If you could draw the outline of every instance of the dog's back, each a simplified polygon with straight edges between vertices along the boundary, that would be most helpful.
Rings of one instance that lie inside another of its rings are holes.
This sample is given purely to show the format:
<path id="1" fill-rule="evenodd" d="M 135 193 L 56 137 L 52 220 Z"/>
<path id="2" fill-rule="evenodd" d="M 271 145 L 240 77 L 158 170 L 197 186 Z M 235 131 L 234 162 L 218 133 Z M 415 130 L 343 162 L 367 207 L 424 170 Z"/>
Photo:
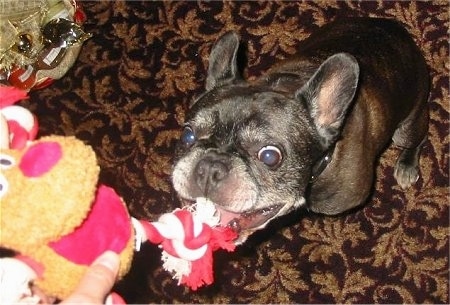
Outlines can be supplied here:
<path id="1" fill-rule="evenodd" d="M 401 187 L 407 187 L 418 178 L 418 151 L 427 134 L 428 116 L 426 104 L 429 88 L 429 80 L 426 63 L 420 51 L 409 34 L 398 21 L 384 19 L 362 18 L 352 18 L 337 21 L 326 25 L 318 30 L 301 44 L 297 56 L 282 63 L 273 69 L 271 73 L 304 73 L 306 67 L 310 66 L 314 69 L 330 56 L 337 53 L 348 53 L 355 57 L 360 67 L 360 78 L 353 108 L 348 113 L 341 137 L 336 145 L 333 160 L 325 170 L 311 186 L 309 199 L 311 210 L 331 214 L 335 214 L 356 206 L 366 199 L 371 190 L 374 173 L 374 164 L 377 157 L 392 138 L 394 143 L 407 151 L 399 160 L 396 166 L 396 177 Z M 306 70 L 306 77 L 310 77 L 310 72 Z"/>

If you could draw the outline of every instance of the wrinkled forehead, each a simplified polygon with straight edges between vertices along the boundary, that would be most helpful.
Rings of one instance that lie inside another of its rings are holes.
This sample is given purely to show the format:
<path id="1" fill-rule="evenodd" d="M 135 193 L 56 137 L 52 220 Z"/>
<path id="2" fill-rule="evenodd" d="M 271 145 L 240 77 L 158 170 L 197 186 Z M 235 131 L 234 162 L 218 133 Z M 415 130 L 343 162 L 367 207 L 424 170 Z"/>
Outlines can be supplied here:
<path id="1" fill-rule="evenodd" d="M 217 127 L 219 126 L 210 126 L 220 124 L 224 127 L 231 125 L 235 126 L 255 124 L 258 122 L 262 124 L 272 119 L 275 120 L 285 115 L 289 112 L 289 107 L 285 97 L 283 95 L 273 92 L 261 92 L 251 88 L 241 88 L 237 87 L 229 90 L 209 92 L 199 98 L 193 108 L 192 116 L 189 120 L 197 126 L 206 128 Z"/>
<path id="2" fill-rule="evenodd" d="M 226 145 L 236 140 L 240 142 L 254 143 L 272 141 L 278 138 L 280 134 L 289 134 L 291 127 L 283 122 L 292 121 L 293 112 L 292 105 L 285 97 L 277 93 L 271 92 L 246 92 L 242 94 L 231 94 L 219 96 L 215 95 L 216 101 L 201 101 L 193 116 L 189 121 L 192 126 L 198 131 L 201 138 L 209 138 L 214 141 Z"/>

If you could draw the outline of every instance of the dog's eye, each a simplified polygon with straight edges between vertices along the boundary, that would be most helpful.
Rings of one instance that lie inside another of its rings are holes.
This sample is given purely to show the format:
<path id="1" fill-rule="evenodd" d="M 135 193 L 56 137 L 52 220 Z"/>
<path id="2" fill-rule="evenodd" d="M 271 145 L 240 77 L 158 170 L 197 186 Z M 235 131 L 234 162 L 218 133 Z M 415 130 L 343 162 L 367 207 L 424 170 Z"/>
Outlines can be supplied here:
<path id="1" fill-rule="evenodd" d="M 279 148 L 270 145 L 264 147 L 259 150 L 258 155 L 258 159 L 266 165 L 270 167 L 273 167 L 281 163 L 282 158 L 282 154 Z"/>
<path id="2" fill-rule="evenodd" d="M 196 142 L 197 138 L 194 132 L 191 127 L 187 126 L 186 126 L 183 131 L 182 135 L 181 136 L 181 141 L 184 145 L 189 146 L 193 145 Z"/>

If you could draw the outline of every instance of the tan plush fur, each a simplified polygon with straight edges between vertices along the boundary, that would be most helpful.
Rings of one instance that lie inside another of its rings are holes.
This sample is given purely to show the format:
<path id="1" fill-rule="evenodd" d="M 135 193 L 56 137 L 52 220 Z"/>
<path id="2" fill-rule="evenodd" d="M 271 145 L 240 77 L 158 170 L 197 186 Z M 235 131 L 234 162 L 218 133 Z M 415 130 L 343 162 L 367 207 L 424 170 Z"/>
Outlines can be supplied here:
<path id="1" fill-rule="evenodd" d="M 44 266 L 44 272 L 35 284 L 48 295 L 64 298 L 73 291 L 88 266 L 72 263 L 48 247 L 48 243 L 54 241 L 71 232 L 81 224 L 90 210 L 97 188 L 99 169 L 94 151 L 82 142 L 73 137 L 49 136 L 32 143 L 51 142 L 58 142 L 62 148 L 62 159 L 44 175 L 34 178 L 24 176 L 18 165 L 19 161 L 28 148 L 20 151 L 14 150 L 1 150 L 2 157 L 7 155 L 15 162 L 9 167 L 1 170 L 1 174 L 7 183 L 7 188 L 2 191 L 0 215 L 1 223 L 0 231 L 1 239 L 0 246 L 13 250 L 34 260 Z M 121 263 L 120 276 L 124 275 L 129 269 L 133 254 L 134 233 L 131 228 L 131 237 L 121 255 Z M 81 251 L 84 245 L 80 245 Z"/>

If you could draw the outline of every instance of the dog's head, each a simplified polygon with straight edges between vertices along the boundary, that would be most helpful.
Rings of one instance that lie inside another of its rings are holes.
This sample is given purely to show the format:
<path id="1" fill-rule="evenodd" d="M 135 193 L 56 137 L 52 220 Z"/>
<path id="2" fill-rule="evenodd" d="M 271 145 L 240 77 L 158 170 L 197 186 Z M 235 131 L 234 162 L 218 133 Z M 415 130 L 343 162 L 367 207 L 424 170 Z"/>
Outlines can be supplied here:
<path id="1" fill-rule="evenodd" d="M 331 57 L 321 64 L 304 63 L 304 67 L 293 65 L 293 70 L 271 73 L 251 84 L 239 76 L 236 60 L 239 43 L 238 35 L 228 32 L 217 41 L 211 52 L 205 93 L 193 101 L 177 150 L 173 174 L 174 187 L 181 199 L 187 203 L 199 197 L 206 197 L 215 203 L 221 216 L 221 225 L 231 225 L 240 234 L 237 243 L 243 242 L 252 232 L 263 227 L 272 219 L 285 214 L 305 203 L 304 192 L 310 180 L 314 163 L 331 147 L 338 137 L 346 111 L 354 95 L 358 76 L 358 64 L 349 54 L 339 54 Z"/>

